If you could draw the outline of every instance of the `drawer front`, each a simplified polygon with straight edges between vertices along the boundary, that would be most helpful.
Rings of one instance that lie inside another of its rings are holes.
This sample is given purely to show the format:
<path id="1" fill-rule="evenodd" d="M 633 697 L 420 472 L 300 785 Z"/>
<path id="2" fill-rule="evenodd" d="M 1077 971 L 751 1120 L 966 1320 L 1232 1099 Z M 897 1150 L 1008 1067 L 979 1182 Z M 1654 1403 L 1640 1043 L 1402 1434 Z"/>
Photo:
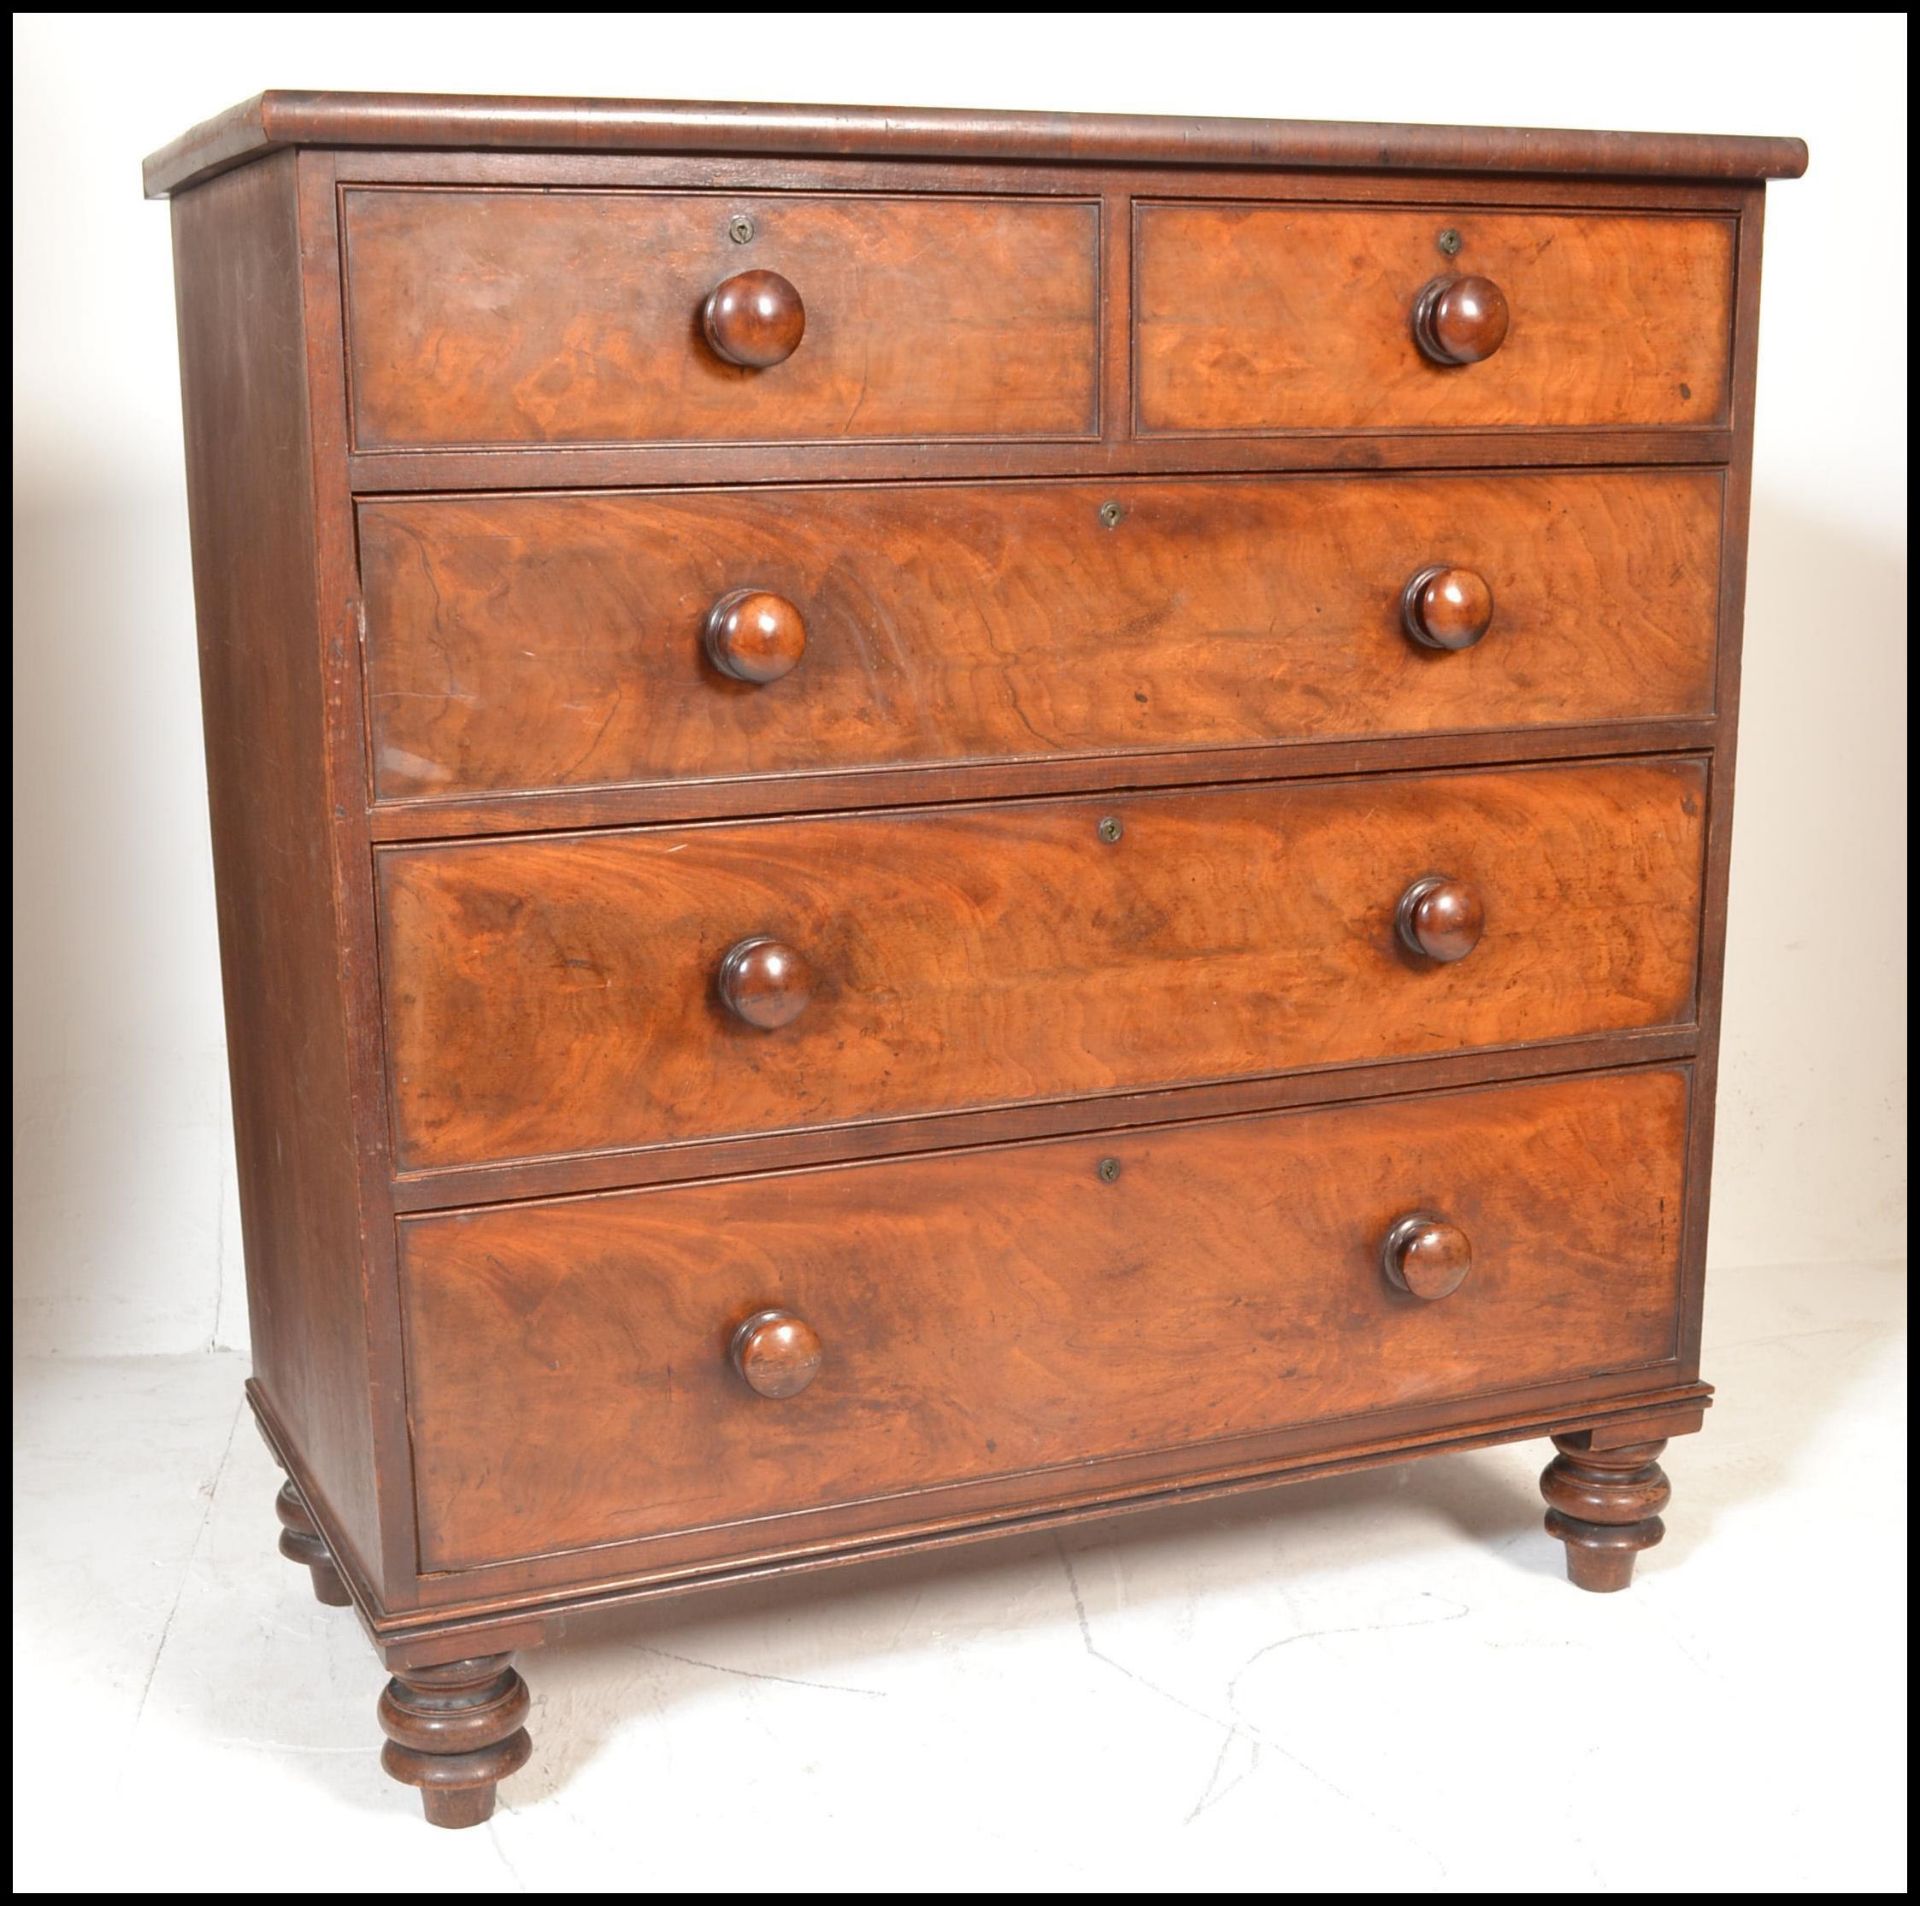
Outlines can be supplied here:
<path id="1" fill-rule="evenodd" d="M 1098 430 L 1099 207 L 1085 201 L 780 195 L 356 190 L 344 198 L 354 436 L 360 449 L 426 446 L 1092 436 Z M 797 293 L 804 318 L 799 344 L 784 361 L 756 367 L 726 361 L 707 340 L 702 318 L 711 294 L 744 273 L 774 273 Z M 738 220 L 751 223 L 751 242 L 734 241 Z"/>
<path id="2" fill-rule="evenodd" d="M 1356 1414 L 1645 1366 L 1674 1354 L 1687 1078 L 1665 1070 L 1573 1079 L 409 1220 L 400 1226 L 409 1394 L 423 1566 L 445 1569 L 1033 1472 L 1030 1496 L 1044 1499 L 1049 1469 Z M 738 1326 L 765 1308 L 789 1311 L 819 1340 L 818 1375 L 784 1399 L 751 1390 L 728 1356 Z M 1388 1281 L 1381 1246 L 1399 1218 L 1425 1212 L 1465 1236 L 1470 1268 L 1452 1294 L 1423 1300 Z M 765 1549 L 779 1534 L 756 1522 L 735 1549 Z"/>
<path id="3" fill-rule="evenodd" d="M 1138 426 L 1150 433 L 1713 425 L 1728 421 L 1735 222 L 1727 217 L 1670 215 L 1165 203 L 1137 207 L 1135 352 Z M 1482 361 L 1436 364 L 1414 339 L 1415 301 L 1435 279 L 1490 278 L 1504 294 L 1509 323 L 1504 340 Z M 1452 256 L 1438 247 L 1443 231 L 1460 239 Z"/>
<path id="4" fill-rule="evenodd" d="M 846 1123 L 1686 1023 L 1693 1017 L 1706 767 L 1694 759 L 1303 783 L 389 849 L 379 856 L 397 1164 L 412 1170 Z M 1479 944 L 1453 961 L 1415 956 L 1395 925 L 1408 887 L 1434 873 L 1462 882 L 1485 915 Z"/>
<path id="5" fill-rule="evenodd" d="M 1515 729 L 1711 713 L 1723 480 L 1717 471 L 1573 474 L 834 487 L 657 494 L 428 497 L 376 500 L 359 511 L 376 789 L 386 799 L 1461 731 Z M 1472 571 L 1491 593 L 1491 626 L 1470 648 L 1434 648 L 1409 632 L 1403 600 L 1409 580 L 1442 564 Z M 725 672 L 739 660 L 708 620 L 743 589 L 773 594 L 799 629 L 755 681 Z"/>

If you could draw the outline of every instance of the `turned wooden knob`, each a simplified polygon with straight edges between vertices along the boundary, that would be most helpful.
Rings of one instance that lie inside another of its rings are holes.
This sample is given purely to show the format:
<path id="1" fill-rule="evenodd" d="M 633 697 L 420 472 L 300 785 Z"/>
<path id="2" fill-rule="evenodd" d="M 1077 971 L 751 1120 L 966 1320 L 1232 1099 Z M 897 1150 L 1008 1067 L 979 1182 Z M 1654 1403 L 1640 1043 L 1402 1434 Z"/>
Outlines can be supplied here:
<path id="1" fill-rule="evenodd" d="M 729 1354 L 736 1370 L 751 1389 L 769 1399 L 784 1399 L 797 1395 L 811 1384 L 821 1368 L 823 1350 L 819 1335 L 806 1320 L 784 1310 L 768 1307 L 747 1318 L 734 1333 Z"/>
<path id="2" fill-rule="evenodd" d="M 800 344 L 805 329 L 805 309 L 799 293 L 787 279 L 769 270 L 753 270 L 728 278 L 712 291 L 703 306 L 702 321 L 707 342 L 719 357 L 738 366 L 764 370 L 789 358 Z"/>
<path id="3" fill-rule="evenodd" d="M 1403 622 L 1408 633 L 1422 645 L 1444 650 L 1461 651 L 1476 644 L 1490 628 L 1494 605 L 1491 589 L 1483 577 L 1473 570 L 1434 564 L 1417 572 L 1406 584 L 1402 599 Z"/>
<path id="4" fill-rule="evenodd" d="M 1430 1301 L 1446 1297 L 1459 1288 L 1471 1269 L 1471 1245 L 1464 1231 L 1431 1213 L 1419 1212 L 1402 1217 L 1388 1231 L 1381 1247 L 1382 1268 L 1390 1283 L 1417 1298 Z"/>
<path id="5" fill-rule="evenodd" d="M 803 1012 L 811 997 L 812 974 L 804 955 L 771 937 L 757 936 L 739 942 L 723 957 L 718 974 L 718 987 L 722 1003 L 745 1023 L 767 1031 L 791 1024 Z"/>
<path id="6" fill-rule="evenodd" d="M 1435 962 L 1449 963 L 1464 959 L 1477 945 L 1485 925 L 1484 905 L 1476 888 L 1445 875 L 1434 874 L 1415 881 L 1402 896 L 1397 909 L 1397 926 L 1403 943 L 1414 952 Z"/>
<path id="7" fill-rule="evenodd" d="M 1493 355 L 1505 340 L 1510 322 L 1507 298 L 1497 283 L 1483 276 L 1433 279 L 1420 293 L 1413 309 L 1412 328 L 1417 345 L 1434 363 L 1451 366 L 1477 363 Z"/>
<path id="8" fill-rule="evenodd" d="M 715 668 L 734 679 L 755 684 L 770 683 L 786 675 L 802 660 L 806 645 L 806 626 L 799 610 L 786 598 L 764 590 L 742 588 L 719 598 L 709 611 L 704 630 L 705 651 Z"/>

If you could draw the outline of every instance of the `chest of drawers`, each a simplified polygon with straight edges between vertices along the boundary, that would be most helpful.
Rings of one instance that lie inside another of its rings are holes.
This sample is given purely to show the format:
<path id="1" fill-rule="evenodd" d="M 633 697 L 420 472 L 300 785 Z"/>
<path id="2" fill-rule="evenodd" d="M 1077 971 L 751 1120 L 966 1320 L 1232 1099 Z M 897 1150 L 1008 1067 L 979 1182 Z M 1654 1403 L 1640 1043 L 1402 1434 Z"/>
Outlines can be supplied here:
<path id="1" fill-rule="evenodd" d="M 1577 1585 L 1618 1590 L 1662 1530 L 1664 1440 L 1703 1421 L 1698 1349 L 1730 814 L 1764 180 L 1804 168 L 1795 140 L 275 93 L 208 124 L 148 162 L 148 190 L 173 202 L 195 577 L 258 1422 L 283 1469 L 281 1548 L 359 1615 L 388 1667 L 385 1764 L 444 1826 L 477 1823 L 530 1750 L 515 1653 L 640 1599 L 1525 1437 L 1555 1441 L 1541 1487 Z"/>

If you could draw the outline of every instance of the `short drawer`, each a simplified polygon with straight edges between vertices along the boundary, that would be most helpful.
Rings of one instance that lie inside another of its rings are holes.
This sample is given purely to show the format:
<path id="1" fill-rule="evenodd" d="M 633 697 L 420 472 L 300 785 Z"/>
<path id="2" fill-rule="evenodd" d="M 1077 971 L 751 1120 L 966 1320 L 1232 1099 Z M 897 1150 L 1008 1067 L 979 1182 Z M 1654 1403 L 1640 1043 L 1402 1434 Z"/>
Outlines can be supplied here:
<path id="1" fill-rule="evenodd" d="M 1093 1488 L 1101 1460 L 1191 1446 L 1190 1471 L 1229 1462 L 1234 1441 L 1290 1426 L 1644 1368 L 1674 1355 L 1687 1081 L 1681 1070 L 1606 1075 L 423 1218 L 402 1223 L 400 1255 L 422 1565 L 434 1570 L 740 1523 L 704 1543 L 709 1558 L 779 1547 L 780 1520 L 891 1496 L 878 1518 L 898 1523 L 957 1510 L 941 1496 L 999 1477 L 998 1511 L 1059 1492 L 1062 1465 Z"/>
<path id="2" fill-rule="evenodd" d="M 344 219 L 353 436 L 360 449 L 602 443 L 1085 437 L 1098 433 L 1099 206 L 1088 201 L 991 198 L 358 189 L 345 194 Z M 715 293 L 734 310 L 738 335 L 705 322 Z M 785 348 L 781 361 L 729 362 L 727 344 L 765 358 Z"/>
<path id="3" fill-rule="evenodd" d="M 1320 205 L 1144 203 L 1135 208 L 1136 414 L 1143 433 L 1176 433 L 1718 425 L 1728 421 L 1735 221 L 1721 216 L 1595 212 L 1378 209 Z M 1458 280 L 1475 280 L 1473 302 L 1459 289 L 1436 311 L 1434 300 Z"/>
<path id="4" fill-rule="evenodd" d="M 1510 730 L 1711 714 L 1724 478 L 1711 470 L 964 485 L 850 485 L 701 492 L 384 498 L 360 507 L 375 791 L 391 800 L 1480 730 Z M 1465 608 L 1437 632 L 1408 607 L 1409 584 L 1446 570 Z"/>
<path id="5" fill-rule="evenodd" d="M 378 856 L 397 1165 L 420 1169 L 818 1127 L 1692 1022 L 1707 779 L 1704 762 L 1680 759 L 1298 783 L 395 848 Z M 1406 911 L 1434 875 L 1456 883 L 1416 921 Z M 1439 956 L 1413 950 L 1420 930 Z"/>

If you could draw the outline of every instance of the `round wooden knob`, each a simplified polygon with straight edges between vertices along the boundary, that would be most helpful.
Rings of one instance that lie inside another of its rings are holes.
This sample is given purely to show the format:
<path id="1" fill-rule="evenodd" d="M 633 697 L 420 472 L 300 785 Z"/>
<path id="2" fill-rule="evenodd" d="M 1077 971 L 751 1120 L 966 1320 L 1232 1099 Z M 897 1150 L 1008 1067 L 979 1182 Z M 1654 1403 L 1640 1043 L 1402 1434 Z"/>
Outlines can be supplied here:
<path id="1" fill-rule="evenodd" d="M 783 596 L 745 587 L 723 596 L 709 610 L 704 633 L 705 650 L 714 667 L 736 680 L 757 684 L 774 682 L 789 673 L 802 660 L 806 645 L 806 626 L 799 610 Z"/>
<path id="2" fill-rule="evenodd" d="M 1413 310 L 1413 333 L 1420 348 L 1435 364 L 1462 365 L 1483 361 L 1499 349 L 1507 334 L 1510 314 L 1505 294 L 1492 279 L 1473 275 L 1432 280 L 1420 293 Z"/>
<path id="3" fill-rule="evenodd" d="M 819 1372 L 824 1354 L 820 1337 L 808 1322 L 788 1311 L 768 1307 L 747 1318 L 734 1333 L 730 1349 L 731 1359 L 740 1376 L 755 1393 L 771 1399 L 791 1398 L 807 1388 Z"/>
<path id="4" fill-rule="evenodd" d="M 719 968 L 718 987 L 723 1004 L 745 1023 L 767 1031 L 791 1024 L 803 1012 L 811 997 L 812 975 L 806 958 L 794 949 L 768 937 L 758 936 L 738 942 L 724 957 Z"/>
<path id="5" fill-rule="evenodd" d="M 1381 1265 L 1390 1283 L 1416 1297 L 1429 1301 L 1446 1297 L 1461 1286 L 1471 1268 L 1471 1242 L 1461 1229 L 1430 1213 L 1422 1212 L 1403 1216 L 1389 1230 L 1382 1244 Z"/>
<path id="6" fill-rule="evenodd" d="M 1485 925 L 1484 905 L 1476 888 L 1445 875 L 1429 875 L 1413 883 L 1400 898 L 1396 920 L 1402 941 L 1414 952 L 1436 962 L 1449 963 L 1464 959 L 1478 943 Z"/>
<path id="7" fill-rule="evenodd" d="M 789 358 L 800 344 L 805 329 L 805 309 L 799 293 L 787 279 L 769 270 L 753 270 L 728 278 L 710 294 L 703 308 L 703 328 L 709 345 L 720 358 L 739 366 L 764 370 Z"/>
<path id="8" fill-rule="evenodd" d="M 1418 571 L 1406 584 L 1402 600 L 1403 622 L 1409 634 L 1423 645 L 1438 649 L 1456 651 L 1472 647 L 1486 634 L 1491 623 L 1494 605 L 1491 589 L 1483 577 L 1469 569 L 1435 565 Z"/>

